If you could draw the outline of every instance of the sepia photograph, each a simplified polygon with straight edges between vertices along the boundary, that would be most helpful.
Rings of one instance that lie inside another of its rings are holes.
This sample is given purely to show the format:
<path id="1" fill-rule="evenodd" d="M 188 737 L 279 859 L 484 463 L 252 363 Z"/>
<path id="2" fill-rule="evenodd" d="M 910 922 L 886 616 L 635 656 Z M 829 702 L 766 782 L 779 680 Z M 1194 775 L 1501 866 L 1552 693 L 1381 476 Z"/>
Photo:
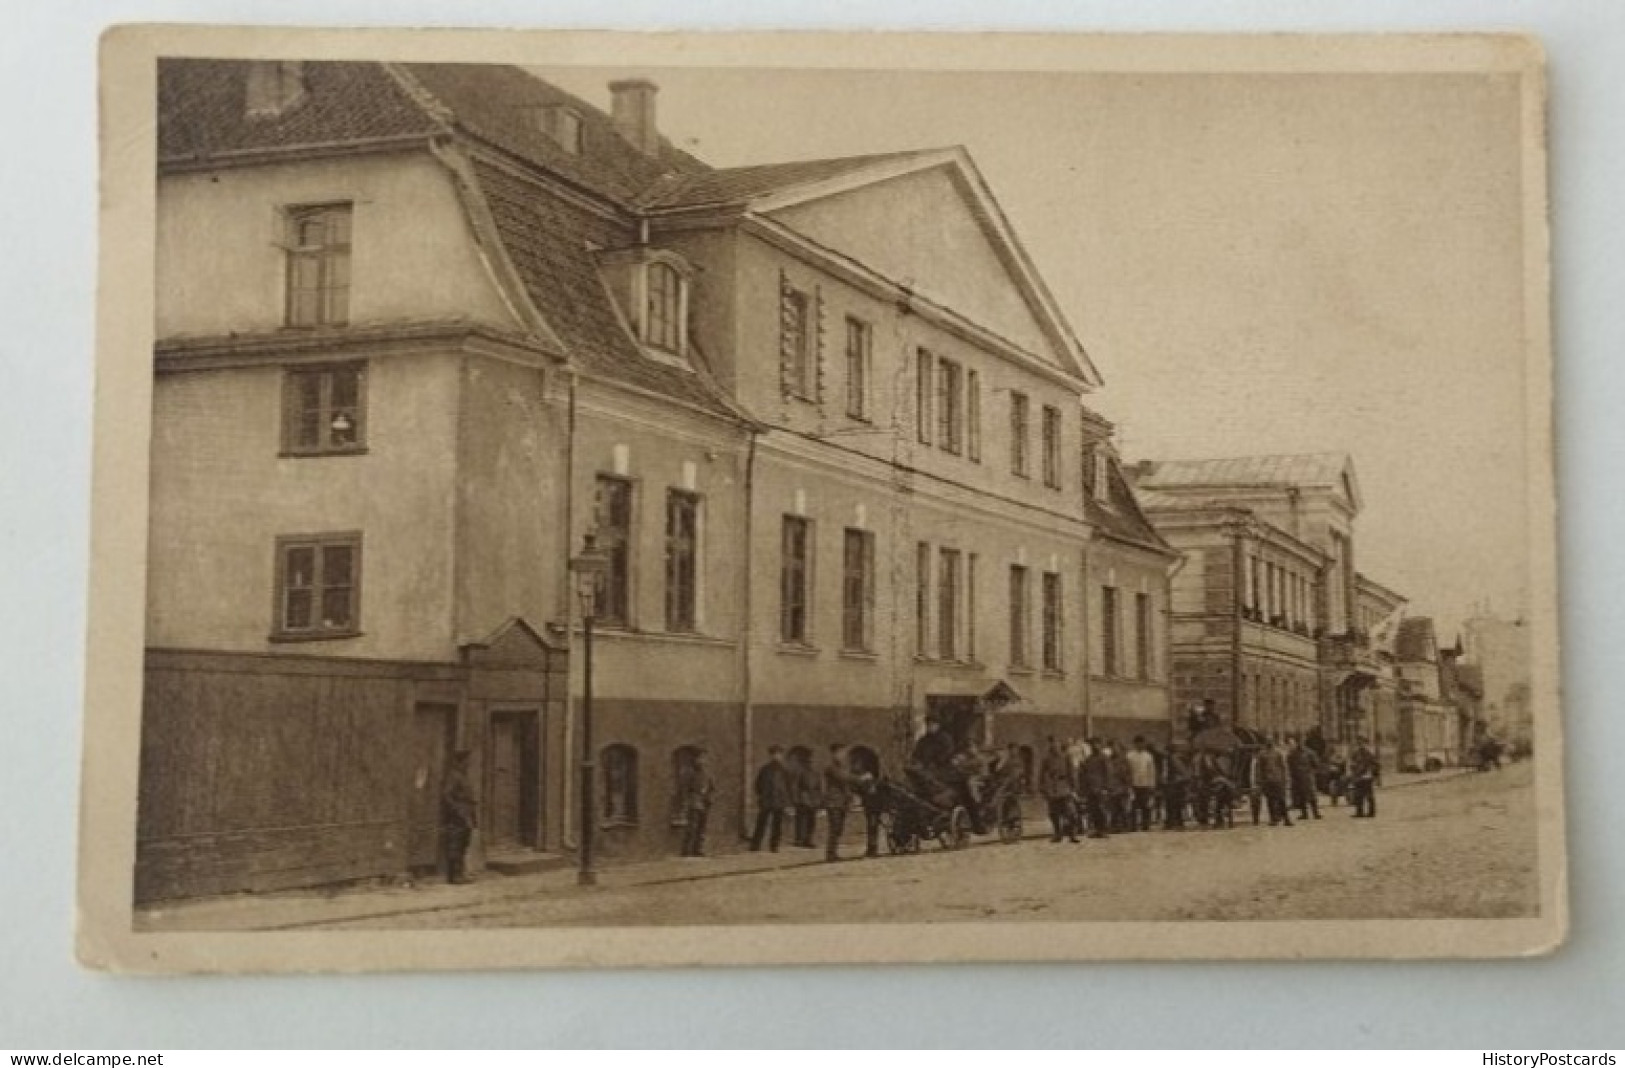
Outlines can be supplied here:
<path id="1" fill-rule="evenodd" d="M 103 39 L 103 228 L 93 604 L 87 717 L 80 957 L 99 968 L 180 971 L 1136 958 L 1513 956 L 1552 951 L 1566 932 L 1542 54 L 1521 37 L 1216 38 L 957 35 L 455 34 L 127 27 Z"/>

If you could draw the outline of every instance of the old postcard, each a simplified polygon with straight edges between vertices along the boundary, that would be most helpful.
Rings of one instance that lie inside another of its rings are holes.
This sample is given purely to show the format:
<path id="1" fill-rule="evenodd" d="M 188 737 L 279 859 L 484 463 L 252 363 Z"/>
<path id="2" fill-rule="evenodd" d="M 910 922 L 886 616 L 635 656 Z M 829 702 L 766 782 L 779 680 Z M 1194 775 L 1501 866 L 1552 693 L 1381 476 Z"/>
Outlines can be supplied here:
<path id="1" fill-rule="evenodd" d="M 114 29 L 103 42 L 101 311 L 80 889 L 80 957 L 96 968 L 195 971 L 1103 959 L 1512 956 L 1552 951 L 1566 934 L 1542 60 L 1537 43 L 1511 36 L 1305 38 L 320 31 L 149 26 Z"/>

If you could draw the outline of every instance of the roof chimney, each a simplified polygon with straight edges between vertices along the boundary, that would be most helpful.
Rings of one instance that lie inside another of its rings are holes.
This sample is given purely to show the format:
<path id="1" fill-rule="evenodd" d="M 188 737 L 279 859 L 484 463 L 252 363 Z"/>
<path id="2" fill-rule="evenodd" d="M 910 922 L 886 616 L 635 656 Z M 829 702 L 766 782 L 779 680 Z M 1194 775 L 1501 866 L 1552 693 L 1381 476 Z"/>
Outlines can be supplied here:
<path id="1" fill-rule="evenodd" d="M 612 118 L 615 127 L 622 137 L 644 154 L 653 156 L 659 152 L 660 139 L 656 119 L 656 95 L 659 88 L 651 81 L 639 78 L 613 81 L 609 85 L 612 98 Z"/>
<path id="2" fill-rule="evenodd" d="M 306 93 L 306 88 L 302 61 L 254 61 L 249 64 L 246 87 L 245 111 L 248 118 L 277 118 L 302 100 Z"/>

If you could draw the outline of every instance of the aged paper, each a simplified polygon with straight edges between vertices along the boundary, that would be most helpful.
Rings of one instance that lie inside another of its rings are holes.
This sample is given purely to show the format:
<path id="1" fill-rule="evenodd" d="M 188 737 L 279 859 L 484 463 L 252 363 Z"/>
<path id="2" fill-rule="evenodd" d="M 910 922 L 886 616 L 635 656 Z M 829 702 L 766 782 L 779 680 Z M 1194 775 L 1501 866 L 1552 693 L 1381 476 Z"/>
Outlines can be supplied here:
<path id="1" fill-rule="evenodd" d="M 88 966 L 131 971 L 254 971 L 1000 960 L 1499 957 L 1551 952 L 1566 935 L 1542 54 L 1520 37 L 1149 37 L 910 34 L 616 34 L 143 27 L 110 30 L 102 52 L 102 260 L 78 952 Z"/>

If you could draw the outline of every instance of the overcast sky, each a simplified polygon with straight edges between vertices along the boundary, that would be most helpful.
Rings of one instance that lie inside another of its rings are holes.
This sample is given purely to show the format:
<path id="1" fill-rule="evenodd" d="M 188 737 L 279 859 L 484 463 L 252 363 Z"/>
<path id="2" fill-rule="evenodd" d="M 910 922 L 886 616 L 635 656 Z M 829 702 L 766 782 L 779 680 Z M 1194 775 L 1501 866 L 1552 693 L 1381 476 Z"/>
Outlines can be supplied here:
<path id="1" fill-rule="evenodd" d="M 549 70 L 542 75 L 606 108 L 608 80 L 636 72 L 658 81 L 660 125 L 673 142 L 719 167 L 963 143 L 974 158 L 1106 381 L 1089 403 L 1118 424 L 1126 458 L 1178 458 L 1333 450 L 1352 453 L 1366 501 L 1355 535 L 1358 567 L 1411 599 L 1411 613 L 1438 616 L 1444 642 L 1480 601 L 1509 616 L 1526 610 L 1519 87 L 1511 75 L 1205 75 L 703 70 Z"/>

